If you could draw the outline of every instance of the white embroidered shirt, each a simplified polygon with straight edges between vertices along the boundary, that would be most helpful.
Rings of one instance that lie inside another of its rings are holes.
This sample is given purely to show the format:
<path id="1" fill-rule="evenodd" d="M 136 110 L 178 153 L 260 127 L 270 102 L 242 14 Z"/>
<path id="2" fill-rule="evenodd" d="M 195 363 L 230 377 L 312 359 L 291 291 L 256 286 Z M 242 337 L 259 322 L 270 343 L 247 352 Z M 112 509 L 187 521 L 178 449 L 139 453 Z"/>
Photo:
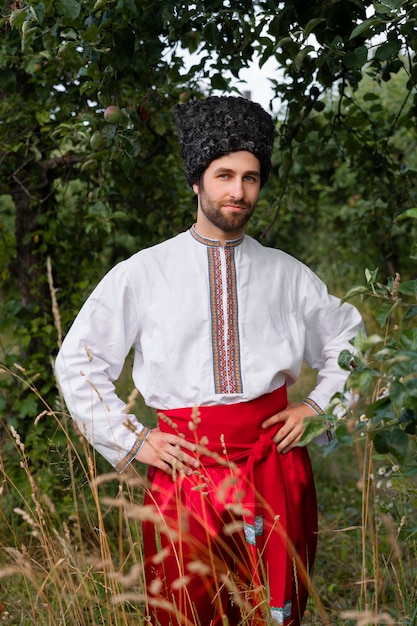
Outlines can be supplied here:
<path id="1" fill-rule="evenodd" d="M 141 251 L 114 267 L 101 281 L 87 300 L 68 333 L 56 361 L 56 373 L 70 412 L 93 446 L 117 468 L 121 469 L 133 459 L 138 436 L 124 425 L 128 416 L 139 431 L 143 428 L 134 415 L 126 416 L 124 402 L 115 395 L 114 381 L 119 377 L 127 354 L 134 348 L 133 380 L 148 406 L 163 409 L 234 403 L 253 399 L 298 379 L 303 360 L 318 371 L 317 387 L 308 395 L 311 402 L 324 409 L 334 393 L 343 389 L 347 374 L 337 364 L 338 357 L 343 348 L 351 349 L 350 341 L 362 326 L 361 317 L 355 308 L 328 294 L 326 286 L 309 268 L 291 256 L 279 250 L 265 247 L 247 235 L 225 244 L 203 238 L 193 228 L 165 242 Z"/>

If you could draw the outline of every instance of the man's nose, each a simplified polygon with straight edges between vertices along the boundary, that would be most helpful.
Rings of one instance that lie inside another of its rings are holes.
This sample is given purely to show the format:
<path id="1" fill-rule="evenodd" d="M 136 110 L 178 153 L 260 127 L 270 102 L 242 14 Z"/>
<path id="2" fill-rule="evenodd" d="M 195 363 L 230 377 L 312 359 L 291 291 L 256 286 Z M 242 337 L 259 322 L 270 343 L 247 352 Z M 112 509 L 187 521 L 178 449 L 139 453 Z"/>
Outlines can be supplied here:
<path id="1" fill-rule="evenodd" d="M 244 193 L 243 186 L 243 182 L 241 179 L 237 178 L 235 179 L 234 179 L 232 188 L 231 192 L 232 196 L 235 200 L 241 200 L 243 197 Z"/>

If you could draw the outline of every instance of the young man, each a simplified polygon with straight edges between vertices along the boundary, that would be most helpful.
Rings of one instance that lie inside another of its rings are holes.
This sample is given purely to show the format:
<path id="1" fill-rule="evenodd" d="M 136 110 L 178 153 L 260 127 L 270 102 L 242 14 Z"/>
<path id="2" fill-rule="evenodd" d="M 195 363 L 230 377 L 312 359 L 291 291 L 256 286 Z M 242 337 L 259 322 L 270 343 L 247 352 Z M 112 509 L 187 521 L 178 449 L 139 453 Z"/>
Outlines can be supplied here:
<path id="1" fill-rule="evenodd" d="M 307 600 L 308 573 L 313 565 L 316 546 L 317 514 L 313 479 L 307 449 L 297 446 L 307 416 L 322 413 L 334 393 L 343 389 L 346 376 L 336 362 L 362 324 L 357 310 L 329 295 L 325 286 L 307 267 L 282 251 L 266 248 L 243 233 L 255 208 L 259 192 L 269 175 L 274 137 L 274 121 L 260 106 L 242 98 L 212 97 L 178 106 L 174 112 L 187 181 L 199 198 L 196 225 L 170 240 L 140 252 L 112 269 L 90 296 L 67 335 L 57 360 L 56 372 L 70 412 L 93 446 L 121 471 L 136 460 L 149 465 L 150 486 L 144 498 L 153 513 L 143 527 L 148 604 L 153 624 L 237 624 L 242 623 L 299 625 Z M 135 352 L 133 380 L 148 405 L 158 410 L 158 426 L 150 431 L 125 413 L 125 405 L 115 394 L 113 385 L 132 346 Z M 319 371 L 317 386 L 302 403 L 287 403 L 286 386 L 298 378 L 303 360 Z M 134 428 L 126 428 L 127 417 Z"/>

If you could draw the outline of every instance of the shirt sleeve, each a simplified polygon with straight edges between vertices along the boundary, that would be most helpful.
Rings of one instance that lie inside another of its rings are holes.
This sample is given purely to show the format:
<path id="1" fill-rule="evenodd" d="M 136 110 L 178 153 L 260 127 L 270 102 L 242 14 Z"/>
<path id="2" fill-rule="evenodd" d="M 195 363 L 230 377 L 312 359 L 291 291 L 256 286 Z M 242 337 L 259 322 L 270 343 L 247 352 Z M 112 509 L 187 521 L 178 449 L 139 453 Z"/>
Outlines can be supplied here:
<path id="1" fill-rule="evenodd" d="M 106 275 L 87 300 L 75 320 L 66 337 L 58 354 L 55 365 L 55 373 L 69 411 L 81 432 L 98 452 L 120 471 L 133 460 L 147 430 L 134 415 L 126 413 L 126 404 L 116 395 L 114 383 L 121 373 L 127 354 L 138 339 L 138 318 L 134 298 L 123 265 L 119 264 Z"/>
<path id="2" fill-rule="evenodd" d="M 318 412 L 324 412 L 334 394 L 343 391 L 349 373 L 338 365 L 338 357 L 344 349 L 353 351 L 352 341 L 361 329 L 364 333 L 362 318 L 357 309 L 349 303 L 341 303 L 340 299 L 329 294 L 326 286 L 309 268 L 305 267 L 303 299 L 304 318 L 306 331 L 305 350 L 304 358 L 307 364 L 318 371 L 317 384 L 314 390 L 308 396 L 309 404 Z"/>

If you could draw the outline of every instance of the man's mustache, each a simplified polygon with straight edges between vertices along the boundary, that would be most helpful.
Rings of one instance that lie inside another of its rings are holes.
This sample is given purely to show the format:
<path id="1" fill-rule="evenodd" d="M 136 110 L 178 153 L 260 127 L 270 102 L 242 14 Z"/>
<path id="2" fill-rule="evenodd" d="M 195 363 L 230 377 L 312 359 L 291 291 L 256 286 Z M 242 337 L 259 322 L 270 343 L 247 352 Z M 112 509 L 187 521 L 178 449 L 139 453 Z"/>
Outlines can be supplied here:
<path id="1" fill-rule="evenodd" d="M 225 206 L 229 205 L 236 206 L 236 207 L 250 209 L 251 207 L 247 203 L 242 201 L 237 201 L 229 199 L 231 200 L 223 202 L 221 206 Z"/>

